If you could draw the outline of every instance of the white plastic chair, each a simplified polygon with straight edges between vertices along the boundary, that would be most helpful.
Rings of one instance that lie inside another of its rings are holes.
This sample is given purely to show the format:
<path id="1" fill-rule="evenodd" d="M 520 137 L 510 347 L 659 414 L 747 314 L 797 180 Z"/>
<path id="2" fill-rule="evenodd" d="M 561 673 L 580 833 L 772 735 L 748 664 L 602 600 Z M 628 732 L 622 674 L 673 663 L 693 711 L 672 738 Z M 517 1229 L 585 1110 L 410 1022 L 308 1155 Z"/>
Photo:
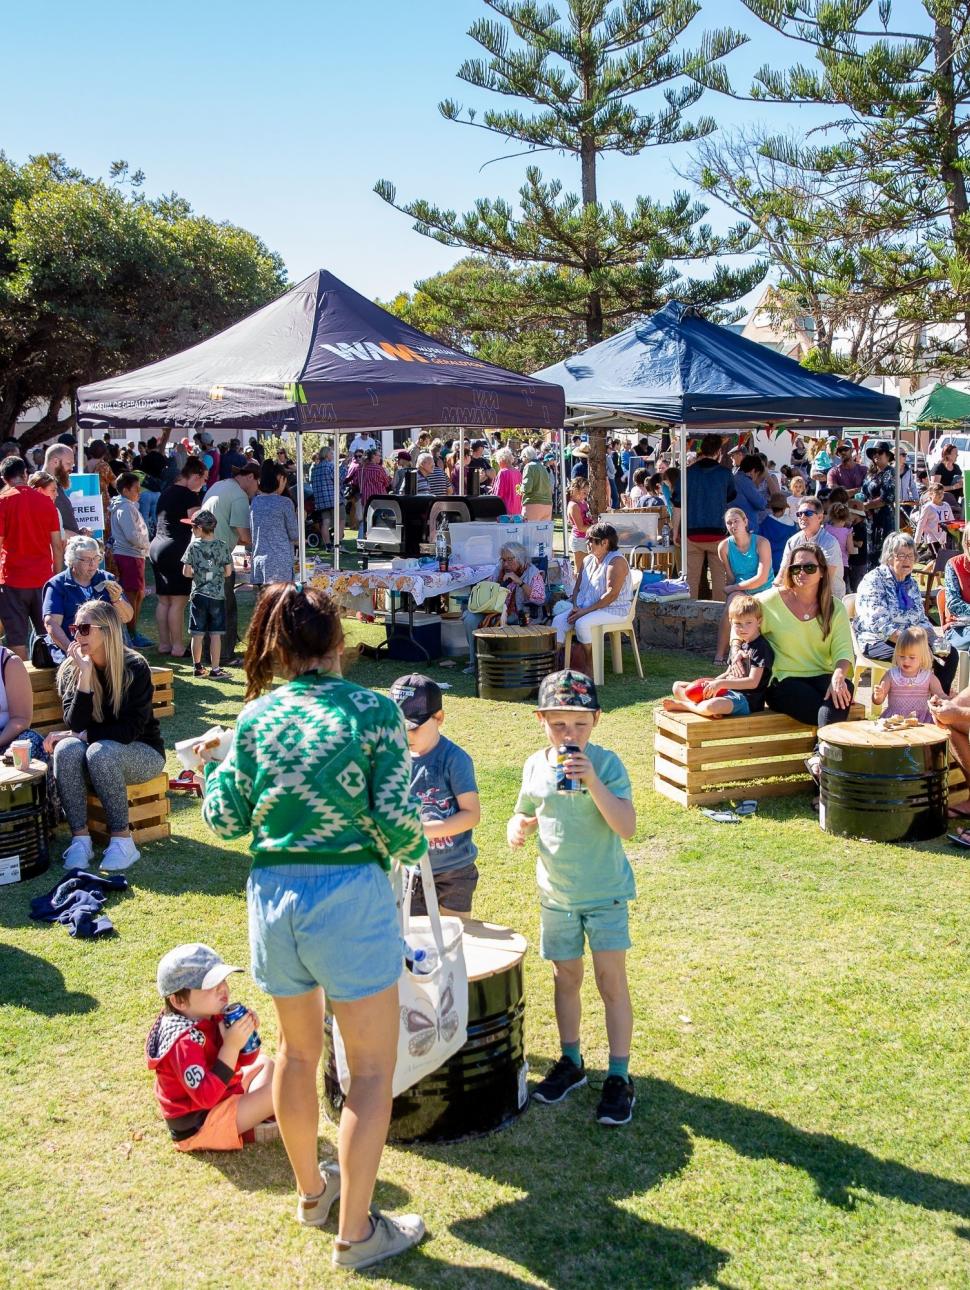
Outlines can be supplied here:
<path id="1" fill-rule="evenodd" d="M 611 636 L 612 666 L 613 674 L 623 674 L 622 642 L 624 633 L 629 635 L 634 658 L 640 680 L 644 676 L 635 633 L 635 621 L 643 571 L 631 570 L 631 604 L 628 614 L 622 618 L 617 617 L 615 623 L 607 623 L 591 626 L 591 646 L 593 661 L 593 679 L 595 684 L 600 685 L 604 683 L 604 657 L 605 635 Z M 567 631 L 564 640 L 564 658 L 567 668 L 574 631 L 571 626 Z"/>
<path id="2" fill-rule="evenodd" d="M 853 662 L 853 689 L 858 690 L 862 675 L 869 671 L 871 679 L 871 687 L 873 691 L 893 666 L 892 660 L 878 660 L 870 658 L 864 654 L 857 643 L 854 627 L 856 612 L 856 594 L 850 593 L 844 597 L 843 604 L 849 617 L 855 656 Z M 871 704 L 873 712 L 878 712 L 880 705 Z"/>

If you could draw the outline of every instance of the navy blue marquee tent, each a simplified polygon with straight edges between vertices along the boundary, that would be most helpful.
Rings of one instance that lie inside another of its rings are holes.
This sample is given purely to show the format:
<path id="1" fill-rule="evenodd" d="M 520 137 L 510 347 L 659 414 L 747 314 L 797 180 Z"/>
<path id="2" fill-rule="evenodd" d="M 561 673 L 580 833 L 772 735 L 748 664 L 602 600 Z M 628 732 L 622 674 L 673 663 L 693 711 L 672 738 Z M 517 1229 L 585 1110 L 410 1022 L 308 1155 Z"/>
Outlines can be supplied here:
<path id="1" fill-rule="evenodd" d="M 417 426 L 558 428 L 563 424 L 563 393 L 556 385 L 501 369 L 444 345 L 392 315 L 322 269 L 237 324 L 187 350 L 131 372 L 86 386 L 78 390 L 78 426 L 86 431 L 167 427 L 283 431 L 382 429 Z"/>
<path id="2" fill-rule="evenodd" d="M 804 428 L 895 427 L 897 475 L 896 519 L 899 523 L 898 446 L 900 401 L 842 378 L 809 371 L 794 360 L 722 326 L 706 321 L 694 307 L 673 300 L 652 316 L 582 352 L 535 374 L 536 378 L 562 385 L 573 425 L 593 428 L 652 423 L 679 427 L 681 466 L 686 462 L 687 429 L 740 429 L 780 420 Z M 681 469 L 681 551 L 687 551 L 687 472 Z"/>
<path id="3" fill-rule="evenodd" d="M 703 318 L 693 307 L 674 300 L 657 313 L 577 355 L 534 374 L 536 378 L 561 385 L 571 411 L 588 424 L 654 423 L 695 427 L 738 427 L 778 420 L 833 426 L 889 426 L 899 422 L 899 400 L 838 377 L 809 371 L 794 360 Z"/>

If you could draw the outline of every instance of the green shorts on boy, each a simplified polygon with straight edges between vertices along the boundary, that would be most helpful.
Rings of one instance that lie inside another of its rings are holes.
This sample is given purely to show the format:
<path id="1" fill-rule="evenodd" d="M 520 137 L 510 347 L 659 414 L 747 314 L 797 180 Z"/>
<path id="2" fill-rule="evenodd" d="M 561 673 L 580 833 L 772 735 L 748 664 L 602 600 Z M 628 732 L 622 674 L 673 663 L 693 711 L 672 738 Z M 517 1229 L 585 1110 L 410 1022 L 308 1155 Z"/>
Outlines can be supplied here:
<path id="1" fill-rule="evenodd" d="M 629 1122 L 636 1096 L 628 1073 L 632 1018 L 624 955 L 630 944 L 627 903 L 636 895 L 634 875 L 620 839 L 632 837 L 636 824 L 629 777 L 617 755 L 588 741 L 601 715 L 594 682 L 580 672 L 565 670 L 547 676 L 540 687 L 537 714 L 548 744 L 526 761 L 515 813 L 508 824 L 508 842 L 519 847 L 535 832 L 538 844 L 537 874 L 541 911 L 541 956 L 553 963 L 556 1013 L 563 1055 L 532 1093 L 537 1102 L 556 1103 L 587 1081 L 579 1040 L 584 949 L 588 940 L 606 1013 L 611 1062 L 596 1115 L 601 1124 L 614 1125 Z M 567 776 L 582 783 L 581 789 L 565 792 L 557 788 L 557 750 L 563 745 L 575 746 L 564 766 Z"/>

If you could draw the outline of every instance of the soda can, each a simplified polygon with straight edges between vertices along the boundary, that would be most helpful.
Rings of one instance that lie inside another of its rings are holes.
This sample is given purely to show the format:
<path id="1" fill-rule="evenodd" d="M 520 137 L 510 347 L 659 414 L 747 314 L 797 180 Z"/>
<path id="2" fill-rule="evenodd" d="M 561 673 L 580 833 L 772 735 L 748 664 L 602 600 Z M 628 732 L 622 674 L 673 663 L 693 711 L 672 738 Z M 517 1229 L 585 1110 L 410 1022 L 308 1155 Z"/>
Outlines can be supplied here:
<path id="1" fill-rule="evenodd" d="M 237 1002 L 229 1006 L 223 1013 L 223 1021 L 227 1026 L 231 1025 L 247 1013 L 248 1009 L 242 1004 Z M 240 1051 L 241 1054 L 248 1054 L 259 1049 L 261 1045 L 261 1041 L 258 1032 L 254 1032 Z"/>
<path id="2" fill-rule="evenodd" d="M 564 744 L 557 749 L 556 776 L 556 788 L 558 792 L 582 791 L 582 785 L 579 780 L 568 776 L 565 771 L 565 763 L 570 756 L 581 751 L 578 745 L 572 744 Z"/>

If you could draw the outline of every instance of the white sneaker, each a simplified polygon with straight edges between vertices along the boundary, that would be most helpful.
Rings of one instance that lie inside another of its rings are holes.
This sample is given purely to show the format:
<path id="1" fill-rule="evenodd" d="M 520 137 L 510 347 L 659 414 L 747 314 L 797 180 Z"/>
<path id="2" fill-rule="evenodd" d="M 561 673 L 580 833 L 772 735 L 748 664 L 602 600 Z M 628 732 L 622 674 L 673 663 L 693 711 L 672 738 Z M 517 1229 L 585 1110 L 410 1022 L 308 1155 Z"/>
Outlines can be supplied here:
<path id="1" fill-rule="evenodd" d="M 75 868 L 84 869 L 88 868 L 94 856 L 93 844 L 89 835 L 80 835 L 74 837 L 63 854 L 63 862 L 64 868 L 69 869 Z"/>
<path id="2" fill-rule="evenodd" d="M 372 1209 L 372 1231 L 368 1237 L 358 1242 L 346 1242 L 335 1240 L 332 1255 L 333 1266 L 360 1270 L 401 1253 L 418 1244 L 425 1234 L 425 1224 L 419 1216 L 412 1214 L 393 1216 L 387 1215 Z"/>
<path id="3" fill-rule="evenodd" d="M 132 838 L 118 838 L 111 839 L 104 853 L 100 868 L 106 871 L 118 871 L 126 869 L 140 858 L 140 854 Z"/>
<path id="4" fill-rule="evenodd" d="M 323 1190 L 317 1195 L 311 1198 L 300 1196 L 296 1213 L 296 1220 L 303 1225 L 318 1227 L 326 1223 L 332 1207 L 339 1197 L 341 1188 L 341 1179 L 337 1162 L 320 1162 L 319 1166 Z"/>

